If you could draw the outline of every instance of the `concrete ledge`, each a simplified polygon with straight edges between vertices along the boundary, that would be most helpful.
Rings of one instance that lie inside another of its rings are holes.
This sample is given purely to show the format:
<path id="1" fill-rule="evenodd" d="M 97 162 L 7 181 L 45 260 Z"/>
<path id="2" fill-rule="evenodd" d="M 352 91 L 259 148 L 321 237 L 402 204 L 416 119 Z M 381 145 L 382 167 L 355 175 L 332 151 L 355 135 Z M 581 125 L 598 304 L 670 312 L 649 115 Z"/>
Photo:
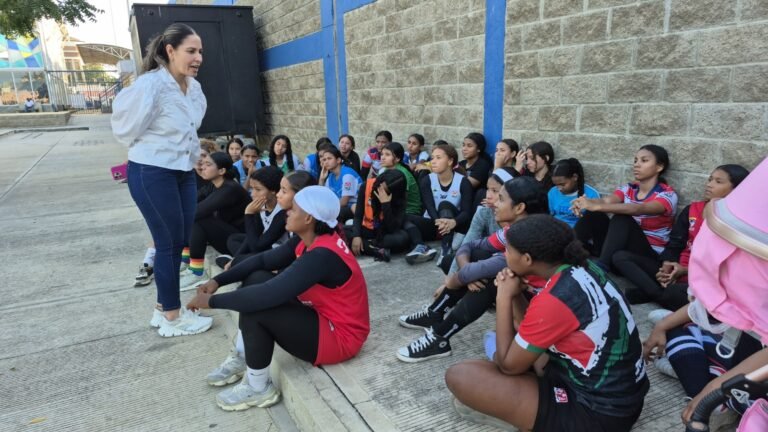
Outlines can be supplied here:
<path id="1" fill-rule="evenodd" d="M 277 346 L 273 355 L 271 370 L 272 377 L 282 392 L 283 403 L 299 429 L 303 431 L 333 432 L 344 431 L 379 431 L 386 432 L 399 430 L 379 406 L 346 370 L 344 364 L 315 367 L 308 363 L 297 359 Z M 228 336 L 234 340 L 238 327 L 238 312 L 229 311 L 226 322 L 222 323 Z M 206 270 L 211 277 L 215 276 L 223 272 L 214 263 L 216 253 L 209 248 L 206 258 Z M 232 285 L 219 288 L 222 293 L 236 288 Z"/>
<path id="2" fill-rule="evenodd" d="M 0 128 L 12 128 L 35 127 L 66 126 L 71 116 L 69 111 L 62 112 L 23 113 L 8 113 L 0 114 Z"/>

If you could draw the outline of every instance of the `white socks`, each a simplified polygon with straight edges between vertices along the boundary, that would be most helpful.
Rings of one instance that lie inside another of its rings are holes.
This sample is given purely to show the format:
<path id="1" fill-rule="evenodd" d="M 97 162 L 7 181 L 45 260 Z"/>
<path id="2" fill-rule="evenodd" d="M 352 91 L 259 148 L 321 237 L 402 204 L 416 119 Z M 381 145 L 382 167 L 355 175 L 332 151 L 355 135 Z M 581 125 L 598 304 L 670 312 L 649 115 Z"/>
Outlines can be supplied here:
<path id="1" fill-rule="evenodd" d="M 262 369 L 251 369 L 249 366 L 247 369 L 247 376 L 249 385 L 257 392 L 263 392 L 267 387 L 269 380 L 269 367 Z"/>
<path id="2" fill-rule="evenodd" d="M 244 349 L 244 343 L 242 334 L 241 330 L 238 329 L 238 330 L 235 341 L 235 348 L 238 356 L 242 358 L 245 358 Z"/>
<path id="3" fill-rule="evenodd" d="M 153 267 L 154 265 L 154 261 L 156 252 L 156 248 L 148 248 L 145 254 L 144 258 L 143 263 L 149 265 L 147 266 Z"/>

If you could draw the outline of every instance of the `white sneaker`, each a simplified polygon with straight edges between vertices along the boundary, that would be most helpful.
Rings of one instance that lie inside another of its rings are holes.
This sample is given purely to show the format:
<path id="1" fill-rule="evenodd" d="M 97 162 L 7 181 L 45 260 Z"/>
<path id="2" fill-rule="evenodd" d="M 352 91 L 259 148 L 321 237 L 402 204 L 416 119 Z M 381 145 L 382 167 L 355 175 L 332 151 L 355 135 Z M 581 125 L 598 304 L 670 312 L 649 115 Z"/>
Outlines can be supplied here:
<path id="1" fill-rule="evenodd" d="M 225 359 L 223 363 L 207 375 L 206 380 L 209 385 L 216 386 L 222 386 L 236 382 L 243 376 L 247 369 L 245 359 L 239 355 L 235 354 L 231 354 Z"/>
<path id="2" fill-rule="evenodd" d="M 164 318 L 164 314 L 163 311 L 159 310 L 155 307 L 153 310 L 153 315 L 150 321 L 150 326 L 154 328 L 159 328 L 162 320 Z"/>
<path id="3" fill-rule="evenodd" d="M 651 323 L 655 325 L 656 324 L 662 320 L 667 316 L 673 313 L 674 312 L 664 309 L 657 309 L 652 311 L 648 313 L 648 318 Z"/>
<path id="4" fill-rule="evenodd" d="M 678 377 L 669 359 L 665 356 L 666 357 L 661 357 L 654 360 L 654 367 L 658 370 L 663 374 L 673 378 L 678 379 Z"/>
<path id="5" fill-rule="evenodd" d="M 191 270 L 187 269 L 182 273 L 180 275 L 180 291 L 185 291 L 194 290 L 195 288 L 203 283 L 209 281 L 205 274 L 199 275 L 194 274 Z"/>
<path id="6" fill-rule="evenodd" d="M 185 308 L 181 308 L 178 319 L 169 322 L 163 315 L 158 332 L 159 336 L 168 337 L 181 336 L 198 334 L 206 331 L 211 328 L 213 320 L 211 317 L 200 316 L 197 312 L 190 311 Z"/>
<path id="7" fill-rule="evenodd" d="M 179 273 L 182 274 L 188 269 L 189 265 L 188 263 L 182 262 L 180 266 Z"/>
<path id="8" fill-rule="evenodd" d="M 257 392 L 248 382 L 247 376 L 244 376 L 240 383 L 221 392 L 217 395 L 216 399 L 218 406 L 227 411 L 238 411 L 247 409 L 254 406 L 264 408 L 274 405 L 280 401 L 280 391 L 269 381 L 266 388 L 261 392 Z"/>

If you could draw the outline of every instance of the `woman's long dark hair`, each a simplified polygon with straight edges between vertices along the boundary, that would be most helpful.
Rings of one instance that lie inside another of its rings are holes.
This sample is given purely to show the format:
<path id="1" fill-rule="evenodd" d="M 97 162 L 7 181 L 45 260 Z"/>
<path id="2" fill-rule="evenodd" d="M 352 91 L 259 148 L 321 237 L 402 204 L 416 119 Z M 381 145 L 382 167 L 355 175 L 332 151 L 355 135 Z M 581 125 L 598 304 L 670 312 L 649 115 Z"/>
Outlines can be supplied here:
<path id="1" fill-rule="evenodd" d="M 549 264 L 558 264 L 562 263 L 580 266 L 585 266 L 590 254 L 583 247 L 580 241 L 576 239 L 574 231 L 567 223 L 563 222 L 548 214 L 537 214 L 525 218 L 510 225 L 505 234 L 509 246 L 513 248 L 522 254 L 529 254 L 533 261 L 540 261 Z"/>
<path id="2" fill-rule="evenodd" d="M 373 192 L 377 191 L 379 187 L 382 183 L 386 183 L 387 188 L 392 196 L 392 200 L 390 204 L 394 213 L 405 207 L 407 203 L 406 194 L 407 182 L 403 173 L 395 169 L 389 169 L 382 172 L 377 176 L 372 188 L 371 198 L 370 196 L 372 210 L 374 215 L 379 215 L 381 211 L 381 204 L 379 200 Z"/>
<path id="3" fill-rule="evenodd" d="M 485 139 L 484 135 L 478 132 L 470 132 L 464 139 L 469 139 L 473 141 L 477 145 L 479 152 L 479 158 L 482 158 L 489 162 L 494 163 L 490 156 L 486 153 L 487 143 L 486 139 Z"/>
<path id="4" fill-rule="evenodd" d="M 720 170 L 726 173 L 728 176 L 733 188 L 735 188 L 751 173 L 747 169 L 740 165 L 736 164 L 724 164 L 726 165 L 721 165 L 715 168 L 715 170 Z"/>
<path id="5" fill-rule="evenodd" d="M 287 149 L 285 155 L 284 154 L 285 161 L 288 165 L 289 171 L 295 171 L 291 142 L 288 136 L 284 135 L 276 135 L 272 140 L 269 147 L 269 157 L 270 165 L 276 166 L 276 155 L 274 149 L 276 142 L 281 139 L 285 141 Z"/>
<path id="6" fill-rule="evenodd" d="M 525 210 L 527 215 L 543 213 L 548 213 L 549 209 L 548 204 L 548 191 L 540 182 L 529 176 L 520 176 L 506 182 L 503 186 L 514 205 L 522 203 L 525 204 Z"/>
<path id="7" fill-rule="evenodd" d="M 166 46 L 171 45 L 175 50 L 188 36 L 197 34 L 193 28 L 183 23 L 174 23 L 167 27 L 162 33 L 155 36 L 150 40 L 146 48 L 146 53 L 142 63 L 142 73 L 168 66 L 170 60 L 166 51 Z"/>

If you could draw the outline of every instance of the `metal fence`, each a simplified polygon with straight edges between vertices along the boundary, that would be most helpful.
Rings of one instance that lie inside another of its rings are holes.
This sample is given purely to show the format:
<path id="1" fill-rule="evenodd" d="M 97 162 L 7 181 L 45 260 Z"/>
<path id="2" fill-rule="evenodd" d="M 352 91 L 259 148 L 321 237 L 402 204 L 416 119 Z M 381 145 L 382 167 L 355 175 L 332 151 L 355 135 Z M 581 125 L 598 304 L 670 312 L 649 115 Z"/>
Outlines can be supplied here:
<path id="1" fill-rule="evenodd" d="M 60 70 L 58 71 L 46 71 L 47 87 L 42 91 L 38 91 L 38 99 L 49 103 L 58 110 L 73 110 L 84 113 L 110 113 L 113 99 L 125 84 L 125 80 L 121 79 L 117 71 L 98 71 Z"/>

